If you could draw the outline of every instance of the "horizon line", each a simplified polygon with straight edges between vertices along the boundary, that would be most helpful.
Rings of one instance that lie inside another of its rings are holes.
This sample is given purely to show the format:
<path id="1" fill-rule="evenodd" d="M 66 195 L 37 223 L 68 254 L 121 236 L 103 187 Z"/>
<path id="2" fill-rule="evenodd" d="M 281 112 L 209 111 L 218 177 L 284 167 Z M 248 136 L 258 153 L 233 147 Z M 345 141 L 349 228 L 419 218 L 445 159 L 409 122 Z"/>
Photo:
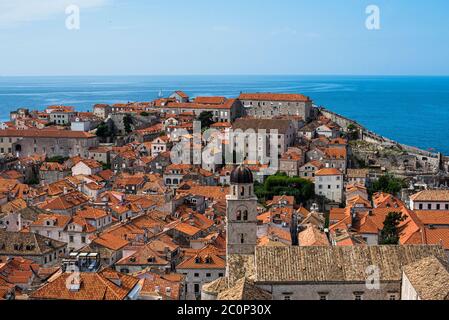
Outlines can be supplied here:
<path id="1" fill-rule="evenodd" d="M 92 77 L 162 77 L 185 76 L 197 77 L 212 76 L 221 77 L 232 76 L 255 76 L 253 77 L 262 76 L 336 76 L 347 77 L 351 76 L 356 77 L 449 77 L 449 74 L 340 74 L 327 73 L 317 74 L 294 74 L 270 73 L 252 74 L 250 73 L 246 74 L 242 73 L 230 74 L 216 74 L 212 73 L 208 74 L 185 74 L 181 73 L 179 74 L 65 74 L 61 74 L 35 75 L 31 74 L 29 75 L 25 74 L 21 75 L 0 75 L 0 78 L 15 77 L 19 78 L 22 77 Z"/>

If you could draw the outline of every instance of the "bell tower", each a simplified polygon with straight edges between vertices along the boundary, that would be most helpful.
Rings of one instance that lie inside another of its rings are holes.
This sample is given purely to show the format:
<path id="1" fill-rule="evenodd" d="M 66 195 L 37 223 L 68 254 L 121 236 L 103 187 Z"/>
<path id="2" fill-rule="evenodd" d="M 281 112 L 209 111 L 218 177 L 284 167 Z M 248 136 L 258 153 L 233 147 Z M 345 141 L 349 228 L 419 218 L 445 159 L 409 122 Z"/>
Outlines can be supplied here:
<path id="1" fill-rule="evenodd" d="M 251 170 L 242 166 L 238 166 L 231 174 L 230 180 L 231 180 L 230 194 L 226 196 L 227 208 L 226 218 L 227 222 L 226 232 L 227 244 L 227 255 L 234 254 L 254 254 L 257 243 L 257 198 L 254 193 L 254 189 L 253 176 Z"/>

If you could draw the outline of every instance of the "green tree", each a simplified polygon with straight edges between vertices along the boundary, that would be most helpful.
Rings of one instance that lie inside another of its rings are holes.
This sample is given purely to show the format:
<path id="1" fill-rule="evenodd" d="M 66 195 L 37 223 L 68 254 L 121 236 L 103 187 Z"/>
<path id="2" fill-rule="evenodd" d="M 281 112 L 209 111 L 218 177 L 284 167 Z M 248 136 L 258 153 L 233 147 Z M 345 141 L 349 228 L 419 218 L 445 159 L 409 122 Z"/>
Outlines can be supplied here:
<path id="1" fill-rule="evenodd" d="M 274 196 L 286 195 L 289 196 L 294 196 L 297 203 L 302 203 L 306 202 L 315 196 L 314 188 L 314 184 L 308 180 L 303 179 L 298 177 L 289 177 L 284 173 L 280 173 L 273 176 L 268 177 L 263 184 L 255 183 L 255 192 L 260 201 L 262 202 L 273 199 Z"/>
<path id="2" fill-rule="evenodd" d="M 105 138 L 109 136 L 110 134 L 108 126 L 104 123 L 102 123 L 97 127 L 96 134 L 97 136 L 101 138 Z"/>
<path id="3" fill-rule="evenodd" d="M 144 117 L 148 117 L 150 114 L 148 112 L 144 111 L 139 114 Z"/>
<path id="4" fill-rule="evenodd" d="M 389 193 L 393 195 L 397 195 L 402 189 L 406 187 L 406 184 L 404 180 L 393 177 L 395 176 L 389 175 L 384 175 L 374 182 L 369 189 L 369 192 L 371 195 L 377 192 L 384 192 Z"/>
<path id="5" fill-rule="evenodd" d="M 55 156 L 53 157 L 47 157 L 45 161 L 47 162 L 56 163 L 62 164 L 70 158 L 66 157 L 60 156 Z"/>
<path id="6" fill-rule="evenodd" d="M 130 114 L 126 114 L 123 119 L 124 128 L 127 135 L 128 134 L 132 132 L 132 126 L 133 122 L 132 118 Z"/>
<path id="7" fill-rule="evenodd" d="M 351 123 L 351 124 L 348 125 L 347 130 L 347 137 L 351 140 L 357 140 L 359 135 L 357 126 L 356 125 Z"/>
<path id="8" fill-rule="evenodd" d="M 399 245 L 399 227 L 400 223 L 407 219 L 399 212 L 390 212 L 386 217 L 383 229 L 381 230 L 379 243 L 382 245 Z"/>
<path id="9" fill-rule="evenodd" d="M 209 128 L 214 122 L 213 119 L 213 113 L 209 111 L 204 111 L 199 115 L 198 119 L 201 123 L 202 128 L 205 129 Z"/>

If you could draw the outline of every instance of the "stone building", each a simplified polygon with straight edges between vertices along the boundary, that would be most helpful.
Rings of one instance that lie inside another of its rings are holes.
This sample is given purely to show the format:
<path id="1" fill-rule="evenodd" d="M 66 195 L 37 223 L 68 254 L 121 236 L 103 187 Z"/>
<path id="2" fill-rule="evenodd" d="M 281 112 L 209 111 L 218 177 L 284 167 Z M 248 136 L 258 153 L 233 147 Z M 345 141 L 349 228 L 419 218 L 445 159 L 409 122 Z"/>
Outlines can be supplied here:
<path id="1" fill-rule="evenodd" d="M 232 255 L 228 257 L 229 263 L 227 277 L 220 279 L 221 283 L 213 288 L 208 283 L 204 287 L 203 297 L 209 299 L 219 299 L 220 294 L 239 284 L 239 280 L 244 278 L 249 279 L 256 287 L 271 295 L 263 300 L 399 300 L 407 296 L 402 297 L 403 268 L 420 261 L 425 258 L 434 257 L 441 259 L 445 258 L 442 246 L 413 245 L 409 246 L 313 246 L 306 247 L 294 246 L 257 246 L 254 255 Z M 438 285 L 447 287 L 444 282 L 448 277 L 444 277 L 443 282 L 437 281 Z"/>
<path id="2" fill-rule="evenodd" d="M 95 106 L 94 104 L 93 111 L 94 115 L 98 117 L 103 120 L 107 118 L 111 112 L 112 108 L 110 105 L 104 104 L 96 104 Z"/>
<path id="3" fill-rule="evenodd" d="M 402 267 L 434 255 L 444 259 L 444 252 L 440 246 L 349 246 L 347 247 L 257 247 L 255 257 L 255 275 L 257 286 L 271 293 L 274 300 L 399 300 L 401 296 Z M 370 281 L 375 279 L 376 269 L 378 273 L 378 284 Z"/>
<path id="4" fill-rule="evenodd" d="M 342 203 L 343 199 L 344 190 L 343 189 L 344 184 L 343 173 L 339 169 L 333 168 L 325 168 L 320 170 L 315 173 L 315 194 L 323 196 L 327 198 L 327 199 L 337 203 Z"/>
<path id="5" fill-rule="evenodd" d="M 202 290 L 202 286 L 206 283 L 214 281 L 225 276 L 226 263 L 224 258 L 213 246 L 208 246 L 199 250 L 187 258 L 177 266 L 177 272 L 185 275 L 186 279 L 186 299 L 191 300 L 197 299 L 200 297 Z"/>
<path id="6" fill-rule="evenodd" d="M 56 265 L 58 264 L 60 256 L 65 254 L 67 251 L 67 244 L 63 242 L 58 241 L 33 233 L 9 232 L 0 230 L 0 256 L 13 257 L 20 257 L 31 260 L 45 267 Z"/>
<path id="7" fill-rule="evenodd" d="M 66 157 L 81 156 L 87 158 L 89 148 L 98 146 L 98 141 L 96 136 L 86 132 L 79 132 L 67 130 L 33 130 L 35 129 L 23 130 L 8 129 L 6 130 L 0 130 L 0 155 L 11 154 L 21 157 L 28 157 L 37 154 L 44 154 L 49 157 L 53 157 L 57 156 Z"/>
<path id="8" fill-rule="evenodd" d="M 449 190 L 424 190 L 415 194 L 410 197 L 410 208 L 413 210 L 449 210 Z"/>
<path id="9" fill-rule="evenodd" d="M 227 210 L 226 216 L 227 220 L 227 233 L 226 231 L 227 254 L 253 254 L 257 243 L 257 198 L 254 193 L 253 176 L 250 169 L 240 166 L 231 173 L 230 181 L 231 185 L 230 190 L 230 194 L 226 196 Z"/>
<path id="10" fill-rule="evenodd" d="M 433 256 L 431 256 L 409 265 L 405 266 L 403 269 L 402 293 L 401 300 L 449 300 L 449 274 L 447 261 L 443 261 Z"/>
<path id="11" fill-rule="evenodd" d="M 296 131 L 291 121 L 278 119 L 241 118 L 235 121 L 233 125 L 234 134 L 232 138 L 234 145 L 234 150 L 238 153 L 243 152 L 244 160 L 256 161 L 262 163 L 270 158 L 279 157 L 286 152 L 289 148 L 293 146 L 296 138 Z M 257 157 L 257 159 L 249 159 L 252 155 Z M 277 150 L 277 154 L 272 153 L 273 150 Z M 277 145 L 272 145 L 277 141 Z"/>
<path id="12" fill-rule="evenodd" d="M 264 93 L 243 93 L 238 98 L 242 103 L 246 114 L 252 117 L 271 119 L 278 116 L 298 116 L 302 117 L 304 121 L 310 120 L 313 103 L 310 98 L 300 94 L 286 94 Z"/>
<path id="13" fill-rule="evenodd" d="M 256 210 L 257 198 L 253 196 L 253 182 L 251 171 L 243 166 L 240 166 L 231 173 L 231 194 L 227 196 L 227 239 L 226 243 L 227 255 L 226 276 L 203 283 L 201 295 L 204 300 L 226 299 L 232 296 L 243 300 L 245 289 L 256 294 L 258 300 L 400 300 L 403 281 L 403 268 L 426 258 L 433 257 L 442 260 L 447 259 L 442 245 L 360 246 L 257 246 L 257 215 Z M 293 237 L 298 234 L 296 229 L 290 232 Z M 447 279 L 443 277 L 443 283 Z"/>
<path id="14" fill-rule="evenodd" d="M 75 120 L 76 114 L 76 113 L 73 107 L 59 106 L 55 106 L 47 108 L 47 113 L 49 113 L 49 118 L 50 122 L 59 125 L 65 125 L 69 124 L 73 121 Z"/>
<path id="15" fill-rule="evenodd" d="M 192 103 L 187 103 L 171 102 L 162 105 L 158 107 L 161 113 L 165 113 L 168 115 L 177 115 L 189 113 L 193 113 L 197 117 L 204 112 L 211 112 L 213 117 L 213 122 L 232 122 L 241 115 L 241 105 L 239 100 L 235 99 L 225 99 L 219 103 L 212 104 L 210 103 L 200 103 L 203 102 L 211 102 L 207 100 L 203 101 L 201 99 Z M 209 99 L 214 97 L 208 97 Z"/>

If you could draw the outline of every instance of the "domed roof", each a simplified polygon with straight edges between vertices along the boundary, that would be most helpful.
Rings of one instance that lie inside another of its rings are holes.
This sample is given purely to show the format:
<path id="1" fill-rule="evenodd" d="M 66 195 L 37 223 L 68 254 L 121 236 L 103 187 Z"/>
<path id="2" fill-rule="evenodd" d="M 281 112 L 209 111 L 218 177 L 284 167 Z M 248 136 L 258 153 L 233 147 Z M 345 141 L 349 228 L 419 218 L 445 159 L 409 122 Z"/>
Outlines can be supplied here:
<path id="1" fill-rule="evenodd" d="M 252 184 L 253 182 L 253 176 L 251 170 L 246 167 L 245 168 L 242 164 L 232 171 L 230 178 L 231 184 Z"/>

